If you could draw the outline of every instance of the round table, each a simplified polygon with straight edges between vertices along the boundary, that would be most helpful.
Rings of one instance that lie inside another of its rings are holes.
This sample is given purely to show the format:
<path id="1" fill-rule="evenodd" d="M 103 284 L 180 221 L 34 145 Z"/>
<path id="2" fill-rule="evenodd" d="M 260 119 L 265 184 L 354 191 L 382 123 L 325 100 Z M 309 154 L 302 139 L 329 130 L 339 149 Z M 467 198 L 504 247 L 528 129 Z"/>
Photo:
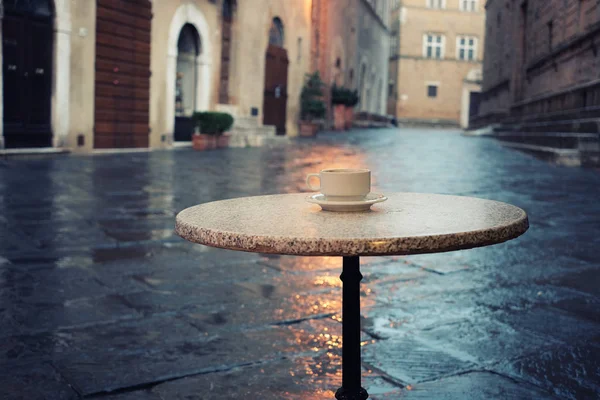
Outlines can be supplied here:
<path id="1" fill-rule="evenodd" d="M 376 204 L 367 212 L 333 212 L 320 210 L 320 206 L 306 202 L 307 193 L 299 193 L 238 198 L 207 203 L 188 208 L 180 212 L 176 218 L 176 233 L 191 242 L 232 250 L 289 255 L 318 256 L 343 256 L 343 266 L 340 278 L 343 282 L 342 331 L 342 387 L 335 393 L 338 400 L 363 400 L 369 398 L 366 390 L 361 387 L 360 326 L 360 256 L 405 255 L 442 252 L 491 245 L 518 237 L 528 229 L 528 217 L 522 209 L 505 203 L 469 197 L 414 193 L 391 193 L 386 202 Z"/>

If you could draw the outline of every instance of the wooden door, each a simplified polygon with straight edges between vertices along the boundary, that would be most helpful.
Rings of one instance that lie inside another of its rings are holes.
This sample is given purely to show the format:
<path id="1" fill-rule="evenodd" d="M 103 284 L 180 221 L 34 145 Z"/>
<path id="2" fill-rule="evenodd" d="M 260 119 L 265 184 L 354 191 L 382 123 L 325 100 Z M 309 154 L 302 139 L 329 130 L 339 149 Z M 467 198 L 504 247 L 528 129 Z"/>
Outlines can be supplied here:
<path id="1" fill-rule="evenodd" d="M 49 12 L 36 15 L 32 10 L 24 6 L 17 8 L 18 2 L 13 7 L 8 2 L 5 16 L 2 22 L 3 48 L 3 77 L 4 135 L 5 147 L 9 148 L 48 147 L 52 146 L 51 114 L 52 68 L 53 48 L 53 29 L 52 16 Z"/>
<path id="2" fill-rule="evenodd" d="M 288 59 L 286 50 L 280 46 L 269 45 L 266 54 L 265 77 L 263 112 L 263 125 L 274 125 L 278 135 L 285 135 L 286 131 L 286 124 L 287 88 Z"/>
<path id="3" fill-rule="evenodd" d="M 117 148 L 148 147 L 149 141 L 150 58 L 151 14 L 151 2 L 147 0 L 97 0 L 96 50 L 95 113 L 94 148 Z"/>
<path id="4" fill-rule="evenodd" d="M 475 92 L 471 91 L 470 93 L 469 106 L 469 120 L 471 120 L 479 114 L 479 109 L 482 97 L 480 92 Z"/>

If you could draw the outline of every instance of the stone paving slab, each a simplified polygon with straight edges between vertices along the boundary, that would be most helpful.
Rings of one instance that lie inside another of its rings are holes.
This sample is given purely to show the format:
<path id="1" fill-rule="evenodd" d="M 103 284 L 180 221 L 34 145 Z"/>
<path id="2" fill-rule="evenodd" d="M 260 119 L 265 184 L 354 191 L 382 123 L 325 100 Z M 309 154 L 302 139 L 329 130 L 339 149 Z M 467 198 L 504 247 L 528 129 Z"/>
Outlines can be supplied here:
<path id="1" fill-rule="evenodd" d="M 466 354 L 456 351 L 452 352 L 442 348 L 435 348 L 415 338 L 405 336 L 393 338 L 367 346 L 363 350 L 363 361 L 380 371 L 404 384 L 410 384 L 437 379 L 447 375 L 456 374 L 460 372 L 469 370 L 475 366 L 473 358 Z"/>
<path id="2" fill-rule="evenodd" d="M 516 330 L 531 332 L 539 336 L 561 341 L 565 343 L 571 343 L 577 340 L 584 340 L 592 338 L 600 333 L 600 324 L 595 323 L 577 318 L 561 310 L 550 308 L 535 308 L 526 312 L 499 314 L 498 319 L 506 323 Z"/>
<path id="3" fill-rule="evenodd" d="M 145 320 L 141 323 L 132 322 L 106 326 L 101 329 L 90 329 L 62 333 L 63 352 L 53 354 L 54 362 L 61 373 L 84 395 L 106 392 L 199 374 L 204 374 L 282 358 L 299 353 L 314 354 L 334 349 L 337 353 L 340 347 L 339 334 L 329 334 L 336 326 L 337 322 L 309 321 L 294 327 L 275 327 L 258 331 L 237 332 L 213 330 L 202 331 L 181 320 L 169 318 L 158 323 L 154 320 Z"/>
<path id="4" fill-rule="evenodd" d="M 375 399 L 427 398 L 450 399 L 591 398 L 600 397 L 597 383 L 600 305 L 598 249 L 600 245 L 600 174 L 595 170 L 558 167 L 506 149 L 494 141 L 461 137 L 458 132 L 403 128 L 386 130 L 356 130 L 339 134 L 322 133 L 315 140 L 293 140 L 282 146 L 197 152 L 190 149 L 125 154 L 11 159 L 0 162 L 0 361 L 0 398 L 78 398 L 87 393 L 94 398 L 168 400 L 180 398 L 204 399 L 202 390 L 212 386 L 212 398 L 331 399 L 340 377 L 341 257 L 292 257 L 233 252 L 187 243 L 173 234 L 175 214 L 198 203 L 234 197 L 303 191 L 305 174 L 329 167 L 365 166 L 373 170 L 373 191 L 384 193 L 406 191 L 467 195 L 508 202 L 526 209 L 532 228 L 519 239 L 490 247 L 432 255 L 363 258 L 361 294 L 365 385 Z"/>
<path id="5" fill-rule="evenodd" d="M 533 334 L 516 331 L 509 326 L 493 319 L 480 318 L 476 321 L 466 320 L 455 323 L 433 328 L 420 333 L 419 338 L 440 347 L 445 346 L 469 355 L 480 365 L 489 365 L 505 360 L 515 359 L 535 352 L 540 349 L 547 348 L 558 343 Z"/>
<path id="6" fill-rule="evenodd" d="M 428 399 L 451 400 L 476 399 L 500 399 L 513 400 L 530 399 L 543 400 L 558 399 L 558 398 L 532 385 L 527 385 L 509 378 L 493 373 L 481 371 L 476 371 L 456 376 L 445 378 L 435 381 L 419 384 L 411 385 L 410 390 L 404 389 L 388 399 Z"/>
<path id="7" fill-rule="evenodd" d="M 341 360 L 337 357 L 318 356 L 313 358 L 309 357 L 301 357 L 262 363 L 245 367 L 236 368 L 226 371 L 186 378 L 179 381 L 160 384 L 152 389 L 152 394 L 158 394 L 161 399 L 202 399 L 206 398 L 223 399 L 243 399 L 252 398 L 270 400 L 288 399 L 293 400 L 312 400 L 333 399 L 336 389 L 341 385 L 340 364 Z M 380 395 L 394 391 L 396 387 L 382 380 L 379 375 L 363 370 L 364 381 L 363 386 L 372 394 L 370 398 L 377 399 Z M 121 396 L 116 396 L 113 400 L 123 400 Z"/>
<path id="8" fill-rule="evenodd" d="M 600 391 L 600 340 L 593 343 L 582 343 L 574 345 L 569 345 L 541 352 L 531 356 L 498 366 L 498 370 L 510 375 L 530 382 L 535 385 L 555 393 L 558 397 L 566 399 L 590 399 L 597 398 Z"/>
<path id="9" fill-rule="evenodd" d="M 78 394 L 72 388 L 50 364 L 45 363 L 43 364 L 37 364 L 25 365 L 0 372 L 0 398 L 7 400 L 74 400 L 79 398 Z"/>
<path id="10" fill-rule="evenodd" d="M 62 304 L 33 304 L 17 303 L 6 309 L 6 313 L 16 322 L 17 332 L 8 332 L 10 334 L 54 330 L 67 327 L 133 318 L 140 315 L 137 311 L 128 305 L 120 295 L 109 295 L 104 297 L 80 299 Z"/>

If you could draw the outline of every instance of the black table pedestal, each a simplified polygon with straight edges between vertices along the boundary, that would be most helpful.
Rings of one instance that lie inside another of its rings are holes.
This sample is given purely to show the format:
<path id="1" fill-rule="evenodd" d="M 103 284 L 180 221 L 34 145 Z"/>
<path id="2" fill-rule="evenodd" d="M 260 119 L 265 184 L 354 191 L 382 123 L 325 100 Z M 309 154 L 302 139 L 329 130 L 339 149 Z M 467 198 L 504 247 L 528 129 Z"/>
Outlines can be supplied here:
<path id="1" fill-rule="evenodd" d="M 335 397 L 338 400 L 365 400 L 369 397 L 367 391 L 361 387 L 361 351 L 360 340 L 361 336 L 360 321 L 360 282 L 363 276 L 360 272 L 360 260 L 358 256 L 343 257 L 343 271 L 340 277 L 343 283 L 343 294 L 342 317 L 343 321 L 342 332 L 342 387 L 337 390 Z"/>

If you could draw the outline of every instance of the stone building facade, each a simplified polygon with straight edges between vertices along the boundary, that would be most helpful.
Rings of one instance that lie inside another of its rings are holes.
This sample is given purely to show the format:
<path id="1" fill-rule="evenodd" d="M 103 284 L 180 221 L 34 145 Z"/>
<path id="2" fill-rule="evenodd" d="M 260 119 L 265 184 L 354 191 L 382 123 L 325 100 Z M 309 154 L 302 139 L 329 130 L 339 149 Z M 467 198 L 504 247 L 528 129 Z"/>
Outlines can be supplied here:
<path id="1" fill-rule="evenodd" d="M 390 57 L 390 70 L 397 72 L 389 78 L 387 96 L 388 109 L 402 122 L 433 123 L 467 126 L 470 113 L 477 113 L 473 108 L 477 105 L 481 79 L 481 66 L 483 57 L 485 16 L 483 0 L 401 0 L 392 4 L 392 13 L 393 19 L 390 23 L 395 36 L 391 43 L 397 42 L 396 53 Z"/>
<path id="2" fill-rule="evenodd" d="M 389 0 L 313 0 L 313 29 L 311 47 L 312 70 L 318 70 L 327 87 L 326 94 L 326 101 L 329 106 L 330 87 L 334 84 L 358 91 L 361 99 L 355 111 L 363 111 L 371 114 L 382 115 L 386 113 L 385 88 L 388 73 L 389 41 Z M 331 122 L 331 107 L 328 108 L 329 115 L 328 122 Z"/>
<path id="3" fill-rule="evenodd" d="M 553 127 L 546 127 L 545 130 L 598 132 L 597 119 L 600 115 L 600 60 L 597 47 L 600 40 L 600 0 L 488 0 L 486 4 L 487 19 L 483 90 L 479 113 L 473 122 L 478 126 L 497 123 L 514 124 L 534 124 L 552 120 Z"/>
<path id="4" fill-rule="evenodd" d="M 156 148 L 171 147 L 190 131 L 189 116 L 194 111 L 223 110 L 233 114 L 240 129 L 262 130 L 263 124 L 276 126 L 264 131 L 296 136 L 299 111 L 299 97 L 305 74 L 310 71 L 311 1 L 251 0 L 101 0 L 91 1 L 49 0 L 0 1 L 3 46 L 2 97 L 0 108 L 0 148 L 24 148 L 39 147 L 51 150 L 90 151 L 120 148 Z M 17 88 L 36 88 L 28 98 L 24 98 Z M 267 79 L 275 70 L 275 87 L 266 88 Z M 271 114 L 276 123 L 268 122 L 268 108 L 277 107 Z"/>
<path id="5" fill-rule="evenodd" d="M 131 148 L 149 149 L 188 145 L 194 129 L 191 116 L 195 111 L 227 111 L 235 117 L 234 133 L 256 132 L 266 135 L 297 136 L 300 110 L 300 92 L 307 73 L 319 69 L 328 87 L 325 101 L 329 104 L 329 87 L 334 83 L 361 91 L 361 101 L 356 109 L 384 115 L 389 40 L 388 29 L 388 0 L 100 0 L 80 1 L 58 0 L 3 0 L 1 14 L 3 54 L 0 142 L 0 148 L 40 148 L 87 152 Z"/>
<path id="6" fill-rule="evenodd" d="M 223 0 L 214 1 L 202 0 L 155 0 L 152 36 L 152 59 L 151 126 L 157 130 L 152 136 L 152 147 L 170 146 L 178 140 L 175 135 L 178 119 L 185 121 L 188 116 L 187 109 L 202 110 L 219 110 L 231 113 L 236 118 L 236 124 L 242 122 L 257 130 L 262 124 L 271 125 L 268 116 L 270 102 L 265 100 L 265 96 L 275 96 L 265 88 L 266 78 L 274 72 L 267 70 L 267 54 L 272 40 L 279 40 L 276 46 L 287 59 L 286 75 L 279 91 L 279 107 L 275 113 L 285 114 L 285 118 L 278 122 L 278 133 L 293 136 L 297 135 L 297 123 L 299 112 L 299 97 L 305 73 L 309 71 L 310 15 L 310 2 L 300 1 L 283 2 L 276 0 L 259 0 L 245 1 Z M 182 62 L 178 47 L 182 30 L 191 25 L 196 34 L 199 47 L 194 71 L 190 71 L 192 76 L 196 76 L 195 87 L 184 81 L 179 83 L 186 75 L 181 66 Z M 178 113 L 176 99 L 178 95 L 185 101 L 186 97 L 196 97 L 192 107 L 185 107 Z M 223 40 L 226 33 L 229 40 Z M 190 140 L 183 138 L 183 143 Z"/>
<path id="7" fill-rule="evenodd" d="M 400 58 L 399 59 L 400 43 L 400 26 L 401 0 L 391 0 L 390 9 L 390 35 L 389 66 L 387 86 L 387 115 L 396 116 L 397 101 L 398 97 L 398 82 Z"/>
<path id="8" fill-rule="evenodd" d="M 359 110 L 373 114 L 385 115 L 386 111 L 386 94 L 385 87 L 388 74 L 389 44 L 390 40 L 388 27 L 389 21 L 389 0 L 373 0 L 365 2 L 361 2 L 358 11 L 357 33 L 356 78 L 360 97 Z"/>

